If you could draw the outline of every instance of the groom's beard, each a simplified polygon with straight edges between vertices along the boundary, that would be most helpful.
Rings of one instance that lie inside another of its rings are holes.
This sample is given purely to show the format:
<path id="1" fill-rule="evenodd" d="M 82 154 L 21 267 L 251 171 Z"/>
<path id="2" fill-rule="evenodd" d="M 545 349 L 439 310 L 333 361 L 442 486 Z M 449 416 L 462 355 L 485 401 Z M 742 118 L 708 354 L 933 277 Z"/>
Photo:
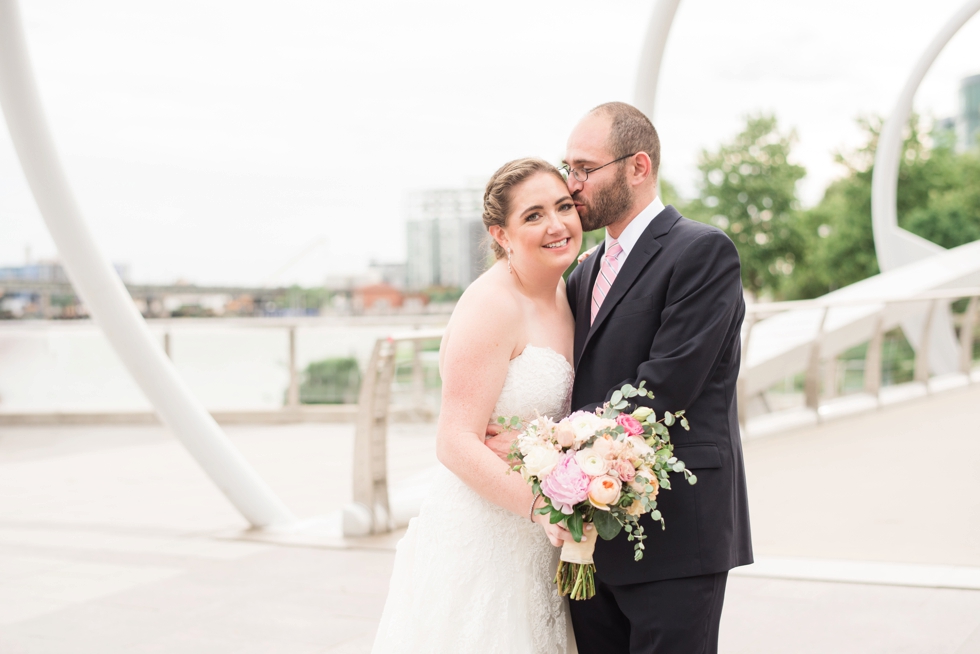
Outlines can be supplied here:
<path id="1" fill-rule="evenodd" d="M 607 185 L 596 188 L 590 201 L 586 201 L 580 197 L 573 196 L 573 200 L 580 202 L 584 205 L 585 211 L 580 213 L 580 217 L 584 231 L 591 231 L 605 227 L 616 222 L 627 215 L 633 204 L 632 190 L 623 172 L 619 170 L 617 175 Z"/>

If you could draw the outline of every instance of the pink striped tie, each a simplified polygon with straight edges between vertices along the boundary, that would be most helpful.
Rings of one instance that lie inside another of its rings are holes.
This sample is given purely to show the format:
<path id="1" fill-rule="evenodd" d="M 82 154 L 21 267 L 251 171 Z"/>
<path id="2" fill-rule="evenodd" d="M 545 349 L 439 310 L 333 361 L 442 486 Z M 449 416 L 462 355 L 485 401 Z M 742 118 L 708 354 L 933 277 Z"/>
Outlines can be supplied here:
<path id="1" fill-rule="evenodd" d="M 611 245 L 600 261 L 600 270 L 595 282 L 592 296 L 591 315 L 591 324 L 594 320 L 617 275 L 619 267 L 618 256 L 624 250 L 615 239 L 611 239 Z"/>

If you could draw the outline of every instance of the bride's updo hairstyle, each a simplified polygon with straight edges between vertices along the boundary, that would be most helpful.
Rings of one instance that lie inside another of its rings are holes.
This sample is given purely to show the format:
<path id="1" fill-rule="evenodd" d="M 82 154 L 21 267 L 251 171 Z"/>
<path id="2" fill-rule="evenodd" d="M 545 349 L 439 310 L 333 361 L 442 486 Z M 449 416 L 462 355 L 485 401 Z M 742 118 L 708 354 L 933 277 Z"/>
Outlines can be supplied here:
<path id="1" fill-rule="evenodd" d="M 484 196 L 482 220 L 487 229 L 494 225 L 505 227 L 507 214 L 513 209 L 510 205 L 512 190 L 537 173 L 546 173 L 554 175 L 564 185 L 564 178 L 555 166 L 541 159 L 535 158 L 523 158 L 506 163 L 495 172 L 487 184 Z M 492 236 L 490 240 L 491 249 L 498 260 L 507 257 L 505 250 Z"/>

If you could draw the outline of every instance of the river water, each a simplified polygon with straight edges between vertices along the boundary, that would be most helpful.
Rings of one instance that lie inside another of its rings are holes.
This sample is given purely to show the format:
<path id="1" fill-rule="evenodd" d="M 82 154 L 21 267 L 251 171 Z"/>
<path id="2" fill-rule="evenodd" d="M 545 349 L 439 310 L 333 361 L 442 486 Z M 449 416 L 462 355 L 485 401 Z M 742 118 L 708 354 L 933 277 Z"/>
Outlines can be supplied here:
<path id="1" fill-rule="evenodd" d="M 0 413 L 39 412 L 115 412 L 146 411 L 152 409 L 97 326 L 91 322 L 29 321 L 0 324 Z M 289 335 L 282 323 L 260 319 L 204 320 L 190 319 L 149 324 L 162 349 L 165 333 L 169 330 L 171 357 L 182 378 L 209 410 L 265 410 L 282 408 L 289 383 Z M 297 368 L 301 372 L 310 362 L 331 357 L 356 357 L 363 372 L 377 339 L 416 328 L 444 327 L 448 316 L 413 317 L 316 319 L 297 323 Z"/>

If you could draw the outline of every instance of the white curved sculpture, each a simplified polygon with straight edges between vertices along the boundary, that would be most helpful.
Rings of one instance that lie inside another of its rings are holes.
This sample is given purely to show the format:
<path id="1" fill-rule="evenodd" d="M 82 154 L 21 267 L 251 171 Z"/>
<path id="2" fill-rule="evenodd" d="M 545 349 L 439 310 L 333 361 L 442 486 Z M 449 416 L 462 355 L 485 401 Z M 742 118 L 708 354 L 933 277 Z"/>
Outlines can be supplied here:
<path id="1" fill-rule="evenodd" d="M 945 252 L 944 248 L 898 227 L 896 212 L 897 179 L 902 146 L 902 131 L 909 117 L 915 92 L 932 63 L 949 40 L 980 8 L 980 0 L 969 0 L 943 27 L 917 62 L 901 94 L 895 109 L 884 125 L 876 154 L 872 192 L 872 214 L 875 245 L 880 268 L 884 272 Z M 652 12 L 639 67 L 635 93 L 635 103 L 652 121 L 664 51 L 673 19 L 681 0 L 657 0 Z M 930 367 L 935 374 L 954 372 L 957 368 L 960 357 L 947 303 L 943 303 L 944 310 L 935 312 L 932 318 L 929 353 Z M 901 324 L 910 341 L 917 344 L 925 327 L 926 315 L 920 313 L 903 319 Z"/>
<path id="2" fill-rule="evenodd" d="M 28 183 L 74 287 L 129 372 L 153 405 L 162 422 L 170 428 L 219 488 L 254 527 L 294 524 L 296 519 L 230 442 L 210 415 L 187 388 L 138 313 L 123 284 L 105 256 L 99 250 L 75 200 L 59 160 L 48 128 L 32 73 L 17 0 L 0 0 L 0 101 L 13 143 Z"/>
<path id="3" fill-rule="evenodd" d="M 635 89 L 635 105 L 653 121 L 656 96 L 663 56 L 671 27 L 680 0 L 658 0 L 654 6 L 641 53 Z"/>
<path id="4" fill-rule="evenodd" d="M 945 251 L 942 247 L 899 227 L 897 220 L 897 185 L 903 145 L 903 130 L 911 114 L 913 98 L 924 77 L 942 50 L 963 25 L 980 10 L 980 0 L 968 0 L 946 23 L 935 36 L 917 62 L 903 88 L 892 112 L 882 127 L 875 158 L 872 186 L 872 221 L 877 259 L 882 272 L 893 270 Z M 960 357 L 948 310 L 937 312 L 930 339 L 930 363 L 934 373 L 946 373 L 956 369 Z M 924 324 L 924 316 L 903 321 L 902 325 L 911 342 L 918 343 Z"/>

